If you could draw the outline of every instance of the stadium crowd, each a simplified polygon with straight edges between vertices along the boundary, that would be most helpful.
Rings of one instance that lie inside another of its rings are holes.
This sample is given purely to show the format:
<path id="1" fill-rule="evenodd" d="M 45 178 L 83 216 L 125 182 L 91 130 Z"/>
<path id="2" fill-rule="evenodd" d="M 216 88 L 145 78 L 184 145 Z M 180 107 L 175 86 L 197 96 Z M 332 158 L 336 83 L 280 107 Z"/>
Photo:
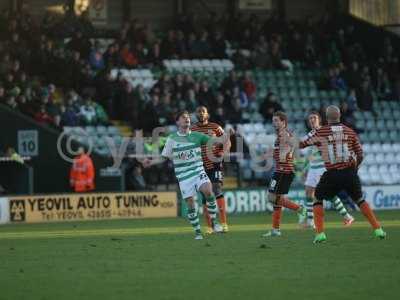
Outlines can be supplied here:
<path id="1" fill-rule="evenodd" d="M 240 14 L 219 16 L 211 13 L 205 22 L 199 21 L 197 15 L 179 16 L 168 31 L 159 33 L 153 31 L 151 25 L 135 19 L 125 23 L 103 53 L 98 42 L 91 42 L 89 37 L 95 31 L 85 15 L 69 23 L 64 19 L 59 21 L 47 13 L 39 25 L 26 11 L 13 14 L 5 10 L 0 17 L 0 102 L 35 118 L 38 122 L 55 127 L 85 125 L 108 124 L 109 118 L 129 121 L 134 128 L 142 128 L 148 131 L 158 125 L 173 124 L 174 114 L 181 109 L 193 110 L 197 105 L 204 105 L 210 108 L 214 120 L 221 124 L 246 122 L 243 112 L 259 111 L 266 121 L 270 120 L 274 111 L 282 110 L 279 97 L 271 92 L 262 102 L 258 99 L 257 84 L 248 70 L 256 68 L 286 69 L 290 73 L 291 65 L 282 61 L 300 62 L 303 68 L 325 68 L 326 73 L 319 83 L 319 88 L 346 90 L 348 97 L 343 102 L 344 116 L 351 122 L 353 112 L 358 109 L 372 111 L 375 98 L 400 99 L 399 61 L 390 39 L 386 38 L 380 54 L 370 53 L 357 36 L 356 28 L 352 25 L 339 24 L 328 13 L 320 20 L 309 18 L 303 22 L 287 22 L 277 14 L 273 14 L 264 21 L 254 15 L 247 17 Z M 111 77 L 111 68 L 160 68 L 163 59 L 204 58 L 227 58 L 234 60 L 236 69 L 243 70 L 240 74 L 232 70 L 217 87 L 212 87 L 206 79 L 196 79 L 190 74 L 162 74 L 154 86 L 148 91 L 141 84 L 134 88 L 120 76 Z M 72 38 L 64 44 L 64 37 L 73 34 Z"/>

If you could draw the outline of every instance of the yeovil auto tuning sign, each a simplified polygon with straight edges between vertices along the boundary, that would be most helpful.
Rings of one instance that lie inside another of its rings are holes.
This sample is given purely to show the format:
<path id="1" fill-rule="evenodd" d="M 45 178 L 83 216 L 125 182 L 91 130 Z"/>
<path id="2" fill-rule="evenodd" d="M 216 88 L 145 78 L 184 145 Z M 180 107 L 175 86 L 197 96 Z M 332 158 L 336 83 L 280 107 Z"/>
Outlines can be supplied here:
<path id="1" fill-rule="evenodd" d="M 9 222 L 25 222 L 29 223 L 83 220 L 115 219 L 136 218 L 177 217 L 177 197 L 175 192 L 162 192 L 158 193 L 144 192 L 139 193 L 103 193 L 81 194 L 68 194 L 37 196 L 9 197 Z"/>

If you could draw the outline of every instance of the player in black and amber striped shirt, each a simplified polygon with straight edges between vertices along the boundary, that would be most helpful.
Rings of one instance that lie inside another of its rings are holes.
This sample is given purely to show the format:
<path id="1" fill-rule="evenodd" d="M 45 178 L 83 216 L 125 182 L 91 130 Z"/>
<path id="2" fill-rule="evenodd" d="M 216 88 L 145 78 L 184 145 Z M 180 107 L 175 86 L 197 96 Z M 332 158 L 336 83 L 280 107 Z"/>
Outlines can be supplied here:
<path id="1" fill-rule="evenodd" d="M 217 144 L 210 147 L 203 145 L 202 148 L 202 156 L 204 167 L 209 178 L 212 183 L 214 192 L 216 196 L 220 220 L 224 232 L 228 232 L 228 228 L 226 214 L 226 204 L 222 190 L 223 180 L 223 172 L 222 163 L 224 150 L 222 145 Z M 207 108 L 203 106 L 199 106 L 196 111 L 198 122 L 192 126 L 191 130 L 203 133 L 215 137 L 220 137 L 224 135 L 224 131 L 218 123 L 209 122 L 209 116 Z M 208 225 L 208 234 L 213 232 L 211 224 L 211 220 L 207 213 L 207 209 L 204 209 L 205 215 Z M 228 147 L 225 151 L 229 151 L 230 145 L 228 143 Z"/>
<path id="2" fill-rule="evenodd" d="M 305 218 L 306 212 L 305 208 L 290 200 L 285 196 L 289 191 L 290 186 L 294 178 L 294 166 L 293 157 L 294 147 L 291 145 L 292 135 L 287 129 L 288 119 L 284 112 L 279 111 L 273 114 L 272 122 L 276 132 L 276 139 L 274 145 L 273 157 L 275 165 L 275 170 L 269 184 L 268 200 L 272 203 L 274 210 L 272 214 L 272 230 L 263 235 L 264 237 L 281 236 L 280 223 L 282 211 L 282 206 L 295 211 Z"/>
<path id="3" fill-rule="evenodd" d="M 316 235 L 314 243 L 326 242 L 326 236 L 324 232 L 324 220 L 323 200 L 327 200 L 331 199 L 344 189 L 347 193 L 358 206 L 373 228 L 375 236 L 381 238 L 385 238 L 386 234 L 382 229 L 373 212 L 364 198 L 359 177 L 357 173 L 359 167 L 363 159 L 363 154 L 361 146 L 356 133 L 350 128 L 340 122 L 340 109 L 335 106 L 329 106 L 326 111 L 328 125 L 323 126 L 307 136 L 304 140 L 300 142 L 300 148 L 314 145 L 318 147 L 321 153 L 327 171 L 323 174 L 316 188 L 315 193 L 316 201 L 313 206 Z"/>

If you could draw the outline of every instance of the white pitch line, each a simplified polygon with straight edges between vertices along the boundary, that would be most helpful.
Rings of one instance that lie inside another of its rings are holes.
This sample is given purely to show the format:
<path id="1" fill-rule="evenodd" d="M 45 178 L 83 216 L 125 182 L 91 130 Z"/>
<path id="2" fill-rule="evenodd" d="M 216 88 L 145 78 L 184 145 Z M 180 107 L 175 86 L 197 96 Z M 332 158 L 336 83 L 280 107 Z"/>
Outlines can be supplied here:
<path id="1" fill-rule="evenodd" d="M 0 232 L 0 239 L 25 239 L 48 238 L 71 238 L 78 237 L 101 236 L 124 236 L 169 234 L 174 234 L 191 233 L 193 229 L 189 226 L 181 226 L 177 227 L 162 227 L 140 228 L 128 228 L 106 229 L 92 229 L 88 230 L 84 229 L 55 231 L 36 231 L 14 232 Z M 268 224 L 252 224 L 248 225 L 230 225 L 230 233 L 240 232 L 261 231 L 268 228 Z M 350 230 L 353 228 L 366 228 L 370 226 L 367 222 L 358 222 L 354 224 L 349 228 L 344 228 L 342 223 L 336 222 L 329 222 L 324 226 L 327 228 L 343 228 L 343 230 Z M 288 230 L 301 230 L 297 224 L 293 223 L 289 224 L 283 224 L 281 229 Z M 384 223 L 384 227 L 400 227 L 400 221 L 396 221 L 387 221 Z"/>

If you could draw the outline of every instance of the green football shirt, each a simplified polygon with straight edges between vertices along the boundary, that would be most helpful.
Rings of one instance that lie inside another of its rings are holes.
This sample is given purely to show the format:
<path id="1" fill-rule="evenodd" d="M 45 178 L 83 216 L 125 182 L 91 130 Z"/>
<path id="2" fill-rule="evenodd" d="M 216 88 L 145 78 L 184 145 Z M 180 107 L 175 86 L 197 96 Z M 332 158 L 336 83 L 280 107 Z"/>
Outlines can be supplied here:
<path id="1" fill-rule="evenodd" d="M 204 169 L 201 152 L 201 146 L 208 143 L 211 137 L 199 132 L 191 132 L 183 134 L 176 132 L 168 136 L 167 140 L 161 155 L 172 160 L 174 165 L 175 174 L 179 183 L 199 175 Z"/>

